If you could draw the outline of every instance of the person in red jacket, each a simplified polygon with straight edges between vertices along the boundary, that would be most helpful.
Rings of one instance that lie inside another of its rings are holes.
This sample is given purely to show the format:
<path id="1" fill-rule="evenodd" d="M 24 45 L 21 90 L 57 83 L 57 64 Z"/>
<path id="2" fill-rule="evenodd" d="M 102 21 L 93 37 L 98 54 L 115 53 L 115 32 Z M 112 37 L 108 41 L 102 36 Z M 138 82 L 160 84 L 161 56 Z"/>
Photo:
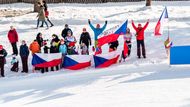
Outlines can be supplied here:
<path id="1" fill-rule="evenodd" d="M 14 55 L 18 55 L 17 43 L 18 41 L 18 35 L 15 28 L 12 26 L 10 26 L 10 29 L 8 33 L 8 37 L 10 44 L 11 42 L 13 53 Z"/>
<path id="2" fill-rule="evenodd" d="M 149 23 L 149 18 L 147 22 L 145 25 L 146 26 L 141 27 L 143 26 L 140 24 L 138 24 L 138 27 L 136 27 L 133 20 L 132 21 L 132 25 L 136 32 L 136 36 L 135 34 L 136 37 L 137 43 L 137 54 L 138 58 L 141 58 L 141 51 L 142 49 L 142 54 L 145 59 L 146 57 L 145 47 L 144 40 L 144 32 L 147 27 Z"/>

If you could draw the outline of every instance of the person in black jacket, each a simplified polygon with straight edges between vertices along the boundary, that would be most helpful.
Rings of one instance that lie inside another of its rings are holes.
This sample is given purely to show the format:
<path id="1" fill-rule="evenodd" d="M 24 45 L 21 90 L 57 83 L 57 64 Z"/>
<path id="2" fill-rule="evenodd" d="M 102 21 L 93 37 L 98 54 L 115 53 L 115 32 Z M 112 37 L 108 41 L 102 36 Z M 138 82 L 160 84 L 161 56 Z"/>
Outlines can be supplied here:
<path id="1" fill-rule="evenodd" d="M 20 48 L 20 55 L 22 63 L 22 67 L 24 69 L 20 72 L 24 73 L 28 73 L 28 61 L 29 51 L 28 46 L 27 46 L 25 41 L 23 40 L 21 45 Z"/>
<path id="2" fill-rule="evenodd" d="M 86 30 L 86 28 L 83 28 L 83 31 L 80 37 L 79 45 L 80 44 L 81 46 L 83 42 L 87 47 L 89 50 L 89 45 L 91 45 L 91 38 L 89 34 Z M 89 52 L 88 53 L 89 55 Z"/>
<path id="3" fill-rule="evenodd" d="M 38 33 L 36 37 L 36 39 L 39 45 L 40 45 L 40 50 L 43 45 L 43 40 L 42 33 Z"/>
<path id="4" fill-rule="evenodd" d="M 54 26 L 52 22 L 50 20 L 48 16 L 49 16 L 49 13 L 47 4 L 45 0 L 43 0 L 43 5 L 45 13 L 45 16 L 47 20 L 51 25 L 50 27 L 53 27 Z M 43 24 L 39 27 L 43 27 L 44 22 L 41 23 Z"/>
<path id="5" fill-rule="evenodd" d="M 117 48 L 119 45 L 119 43 L 117 39 L 116 41 L 109 43 L 109 52 L 111 52 L 117 50 Z"/>
<path id="6" fill-rule="evenodd" d="M 66 35 L 67 37 L 67 32 L 70 31 L 71 31 L 72 36 L 73 34 L 73 33 L 71 29 L 69 28 L 68 24 L 65 24 L 65 28 L 63 29 L 61 34 L 64 39 L 65 39 Z"/>
<path id="7" fill-rule="evenodd" d="M 0 68 L 1 76 L 4 77 L 5 75 L 4 74 L 4 70 L 5 58 L 7 55 L 7 53 L 5 49 L 4 50 L 2 45 L 0 45 Z"/>
<path id="8" fill-rule="evenodd" d="M 53 42 L 50 47 L 50 53 L 59 53 L 59 47 L 58 49 L 55 42 Z M 56 66 L 56 70 L 59 70 L 59 66 Z M 54 67 L 51 67 L 51 71 L 54 71 Z"/>
<path id="9" fill-rule="evenodd" d="M 49 53 L 49 49 L 50 49 L 47 45 L 47 41 L 44 41 L 43 43 L 44 47 L 43 50 L 44 48 L 44 53 L 47 54 Z M 44 71 L 48 72 L 48 67 L 45 68 L 40 72 L 44 73 Z"/>

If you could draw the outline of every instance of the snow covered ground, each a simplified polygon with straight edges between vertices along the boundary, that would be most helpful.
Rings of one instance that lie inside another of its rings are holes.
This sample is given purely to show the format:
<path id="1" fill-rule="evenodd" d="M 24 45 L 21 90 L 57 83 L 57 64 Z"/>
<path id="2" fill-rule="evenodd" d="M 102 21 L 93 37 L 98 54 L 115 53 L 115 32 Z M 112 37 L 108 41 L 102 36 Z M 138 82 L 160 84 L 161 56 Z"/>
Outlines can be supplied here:
<path id="1" fill-rule="evenodd" d="M 125 3 L 88 4 L 49 4 L 50 18 L 56 26 L 45 31 L 45 28 L 35 29 L 36 25 L 36 13 L 32 13 L 21 16 L 13 17 L 0 17 L 0 44 L 3 44 L 8 53 L 11 54 L 11 45 L 8 43 L 7 34 L 10 25 L 15 26 L 19 34 L 19 41 L 26 40 L 28 45 L 35 39 L 37 32 L 42 32 L 45 39 L 51 39 L 51 35 L 54 33 L 60 35 L 65 23 L 68 23 L 73 31 L 78 40 L 83 27 L 87 28 L 91 35 L 94 35 L 87 23 L 87 19 L 92 19 L 92 23 L 98 23 L 103 24 L 105 20 L 108 20 L 108 28 L 121 23 L 128 19 L 129 21 L 129 26 L 134 34 L 131 24 L 131 18 L 137 23 L 144 23 L 150 18 L 150 24 L 146 31 L 145 41 L 147 53 L 147 59 L 137 59 L 136 54 L 136 44 L 134 36 L 133 38 L 132 55 L 126 62 L 114 65 L 104 69 L 98 69 L 92 68 L 76 71 L 61 70 L 57 72 L 52 72 L 44 74 L 38 73 L 31 73 L 32 67 L 30 63 L 30 74 L 14 73 L 10 72 L 10 61 L 11 57 L 7 57 L 7 63 L 5 67 L 6 71 L 6 78 L 0 78 L 0 107 L 36 107 L 34 106 L 60 107 L 127 107 L 190 107 L 190 85 L 189 87 L 190 79 L 190 65 L 173 66 L 169 66 L 163 43 L 166 38 L 168 33 L 166 29 L 164 32 L 164 36 L 157 38 L 153 36 L 153 31 L 158 19 L 165 5 L 168 9 L 170 22 L 169 23 L 170 35 L 174 45 L 190 45 L 190 13 L 190 1 L 178 2 L 153 2 L 153 6 L 148 8 L 144 7 L 145 2 Z M 5 9 L 10 8 L 16 10 L 31 10 L 34 6 L 30 4 L 10 4 L 8 5 L 0 5 L 0 9 Z M 104 47 L 104 51 L 107 51 L 106 47 Z M 30 61 L 31 63 L 31 55 L 30 57 Z"/>

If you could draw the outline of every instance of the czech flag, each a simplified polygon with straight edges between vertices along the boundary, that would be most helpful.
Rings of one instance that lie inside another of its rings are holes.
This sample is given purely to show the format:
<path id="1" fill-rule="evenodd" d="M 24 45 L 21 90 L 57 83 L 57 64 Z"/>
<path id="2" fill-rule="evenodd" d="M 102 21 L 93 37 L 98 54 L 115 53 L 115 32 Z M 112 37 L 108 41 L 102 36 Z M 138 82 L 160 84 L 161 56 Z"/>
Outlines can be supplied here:
<path id="1" fill-rule="evenodd" d="M 32 65 L 35 67 L 43 68 L 46 67 L 51 67 L 56 66 L 62 63 L 62 54 L 60 53 L 44 54 L 42 53 L 37 53 L 33 55 L 32 61 Z"/>
<path id="2" fill-rule="evenodd" d="M 120 35 L 122 35 L 126 34 L 126 32 L 128 20 L 126 21 L 121 25 L 118 25 L 111 28 L 105 31 L 101 34 L 99 36 L 98 42 L 97 46 L 101 47 L 102 46 L 105 44 L 116 41 Z"/>
<path id="3" fill-rule="evenodd" d="M 97 68 L 102 68 L 107 67 L 113 64 L 116 64 L 120 56 L 120 53 L 116 51 L 112 52 L 111 52 L 107 54 L 95 55 L 93 56 L 96 69 Z"/>
<path id="4" fill-rule="evenodd" d="M 63 66 L 66 70 L 67 69 L 73 70 L 77 70 L 91 66 L 91 56 L 89 55 L 67 55 L 64 57 Z"/>
<path id="5" fill-rule="evenodd" d="M 170 41 L 169 35 L 168 37 L 164 43 L 166 49 L 168 49 L 173 45 L 172 41 Z"/>
<path id="6" fill-rule="evenodd" d="M 163 32 L 164 23 L 168 20 L 168 13 L 167 8 L 166 6 L 162 13 L 159 20 L 158 20 L 157 24 L 155 28 L 155 33 L 154 31 L 155 36 L 161 36 Z"/>

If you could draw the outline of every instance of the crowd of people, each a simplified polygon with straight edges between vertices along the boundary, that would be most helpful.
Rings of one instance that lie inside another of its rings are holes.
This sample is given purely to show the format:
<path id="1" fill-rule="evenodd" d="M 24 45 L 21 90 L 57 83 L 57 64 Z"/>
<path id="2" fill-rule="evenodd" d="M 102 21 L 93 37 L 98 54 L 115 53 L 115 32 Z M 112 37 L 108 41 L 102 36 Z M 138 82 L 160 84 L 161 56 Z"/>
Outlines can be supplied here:
<path id="1" fill-rule="evenodd" d="M 11 62 L 12 66 L 11 71 L 16 72 L 20 71 L 19 70 L 19 62 L 17 58 L 19 54 L 21 59 L 22 65 L 22 73 L 27 73 L 29 72 L 28 67 L 28 59 L 30 51 L 33 56 L 36 53 L 42 53 L 46 54 L 53 53 L 61 53 L 64 59 L 65 54 L 66 55 L 73 55 L 78 54 L 85 55 L 89 55 L 89 48 L 92 44 L 91 36 L 89 32 L 88 32 L 86 28 L 83 28 L 80 37 L 79 42 L 79 46 L 81 47 L 76 47 L 77 40 L 73 34 L 73 31 L 70 29 L 68 24 L 65 24 L 65 28 L 62 31 L 60 36 L 53 34 L 49 45 L 47 44 L 49 40 L 44 40 L 43 38 L 43 34 L 39 32 L 36 36 L 36 38 L 28 47 L 25 40 L 22 40 L 22 42 L 19 49 L 17 47 L 18 40 L 19 40 L 17 31 L 16 30 L 13 26 L 10 26 L 10 29 L 8 33 L 8 39 L 12 47 L 12 60 Z M 141 59 L 141 54 L 145 59 L 146 57 L 144 38 L 144 32 L 147 27 L 149 23 L 149 19 L 147 22 L 144 27 L 140 24 L 137 25 L 139 26 L 135 26 L 133 19 L 132 21 L 132 25 L 137 34 L 133 35 L 136 36 L 137 44 L 137 57 Z M 96 54 L 101 54 L 102 52 L 101 47 L 97 47 L 98 41 L 98 37 L 106 28 L 108 22 L 106 20 L 105 23 L 102 28 L 99 23 L 98 25 L 97 23 L 96 27 L 93 26 L 90 20 L 88 20 L 89 25 L 92 30 L 94 34 L 95 43 L 92 49 L 95 53 Z M 37 29 L 40 21 L 42 21 L 42 25 L 39 27 L 43 27 L 43 22 L 44 23 L 48 26 L 48 25 L 46 21 L 46 18 L 51 25 L 52 26 L 54 26 L 50 20 L 49 21 L 48 15 L 49 13 L 47 9 L 47 5 L 45 1 L 43 1 L 43 5 L 39 4 L 40 9 L 38 15 L 38 20 Z M 129 57 L 131 53 L 132 43 L 131 41 L 133 36 L 129 28 L 126 29 L 126 34 L 124 34 L 124 40 L 128 48 L 128 52 L 127 56 L 122 55 L 122 57 L 125 61 L 126 57 Z M 4 77 L 4 66 L 6 62 L 6 59 L 7 53 L 3 46 L 1 44 L 0 46 L 0 66 L 1 76 Z M 119 45 L 119 41 L 117 39 L 116 41 L 109 43 L 109 52 L 115 51 Z M 41 70 L 42 73 L 47 72 L 48 72 L 48 68 L 34 68 L 37 70 Z M 55 66 L 56 70 L 59 70 L 60 66 Z M 51 67 L 51 71 L 54 71 L 54 67 Z M 80 53 L 78 48 L 82 49 L 81 50 Z"/>

